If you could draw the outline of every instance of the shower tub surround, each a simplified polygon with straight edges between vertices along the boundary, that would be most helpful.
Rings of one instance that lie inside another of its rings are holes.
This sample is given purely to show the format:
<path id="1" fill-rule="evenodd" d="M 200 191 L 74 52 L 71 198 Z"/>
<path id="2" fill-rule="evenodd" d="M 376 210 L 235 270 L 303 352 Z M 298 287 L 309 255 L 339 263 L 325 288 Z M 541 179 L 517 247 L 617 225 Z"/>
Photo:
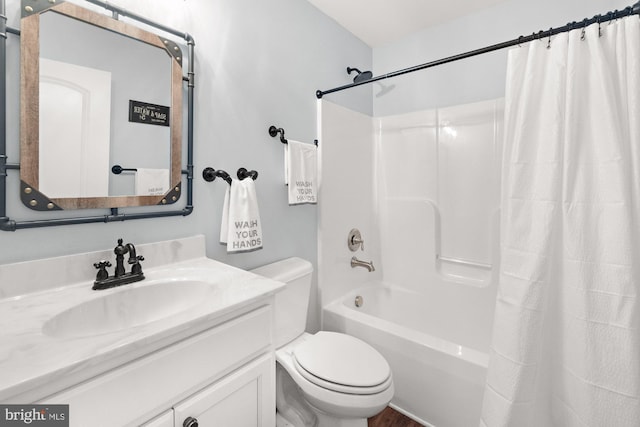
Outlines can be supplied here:
<path id="1" fill-rule="evenodd" d="M 95 291 L 91 289 L 96 274 L 92 264 L 96 260 L 113 258 L 113 250 L 53 258 L 0 266 L 1 299 L 0 304 L 2 339 L 0 350 L 0 403 L 22 403 L 37 402 L 70 404 L 73 425 L 140 425 L 168 408 L 179 408 L 178 403 L 217 384 L 224 386 L 238 375 L 255 375 L 258 380 L 252 391 L 259 401 L 258 419 L 271 421 L 275 405 L 273 365 L 274 361 L 271 341 L 271 301 L 283 284 L 206 258 L 204 236 L 137 245 L 138 253 L 145 256 L 145 280 L 111 289 Z M 215 351 L 216 345 L 225 345 L 225 352 Z"/>
<path id="2" fill-rule="evenodd" d="M 323 328 L 351 334 L 364 340 L 381 352 L 391 365 L 397 391 L 390 405 L 421 423 L 441 427 L 466 427 L 479 424 L 497 290 L 498 232 L 503 101 L 499 99 L 383 117 L 370 117 L 323 100 L 319 110 L 320 146 L 323 171 L 349 170 L 348 178 L 321 172 L 319 227 L 319 284 L 322 300 Z M 372 273 L 347 267 L 352 254 L 346 246 L 344 237 L 353 226 L 363 231 L 366 251 L 357 253 L 359 258 L 373 260 L 377 270 Z M 363 305 L 359 308 L 353 303 L 356 296 L 362 296 Z M 355 193 L 349 192 L 345 182 L 360 189 Z"/>

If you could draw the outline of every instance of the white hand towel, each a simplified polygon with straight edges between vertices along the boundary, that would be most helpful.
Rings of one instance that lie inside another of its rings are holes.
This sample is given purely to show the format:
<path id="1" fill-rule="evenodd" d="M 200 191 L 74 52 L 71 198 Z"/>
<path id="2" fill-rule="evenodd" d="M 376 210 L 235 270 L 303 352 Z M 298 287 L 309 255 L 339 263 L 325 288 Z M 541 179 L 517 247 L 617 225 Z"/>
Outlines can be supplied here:
<path id="1" fill-rule="evenodd" d="M 288 184 L 288 200 L 290 205 L 294 205 L 306 203 L 316 204 L 317 200 L 317 148 L 315 145 L 302 143 L 289 139 L 285 147 L 285 184 Z"/>
<path id="2" fill-rule="evenodd" d="M 226 236 L 227 252 L 232 253 L 243 252 L 255 250 L 262 248 L 262 232 L 256 193 L 255 188 L 255 182 L 250 177 L 243 180 L 233 180 L 228 192 L 229 198 L 225 197 L 225 204 L 223 207 L 223 223 L 221 229 L 221 243 L 225 243 L 223 239 L 224 228 L 226 223 Z"/>
<path id="3" fill-rule="evenodd" d="M 170 177 L 168 169 L 159 169 L 137 168 L 135 176 L 135 195 L 164 195 L 169 189 L 169 185 Z"/>
<path id="4" fill-rule="evenodd" d="M 227 243 L 228 230 L 229 220 L 229 211 L 230 189 L 230 185 L 226 187 L 225 195 L 223 205 L 222 214 L 220 234 L 220 243 L 226 245 Z"/>

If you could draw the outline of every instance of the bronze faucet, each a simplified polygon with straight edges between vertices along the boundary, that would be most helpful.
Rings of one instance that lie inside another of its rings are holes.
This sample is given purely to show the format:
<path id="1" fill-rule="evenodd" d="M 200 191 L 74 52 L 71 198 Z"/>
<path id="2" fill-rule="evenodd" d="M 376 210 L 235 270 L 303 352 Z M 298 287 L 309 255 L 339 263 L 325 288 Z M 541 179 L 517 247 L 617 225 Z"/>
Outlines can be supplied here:
<path id="1" fill-rule="evenodd" d="M 106 268 L 112 266 L 111 262 L 104 260 L 94 263 L 94 267 L 98 269 L 92 290 L 101 290 L 136 282 L 145 279 L 140 262 L 144 260 L 144 256 L 138 256 L 135 247 L 132 243 L 123 244 L 123 239 L 119 238 L 117 246 L 113 249 L 116 256 L 116 264 L 115 271 L 113 276 L 109 276 Z M 127 273 L 124 266 L 124 254 L 129 254 L 128 264 L 131 264 L 131 271 Z"/>

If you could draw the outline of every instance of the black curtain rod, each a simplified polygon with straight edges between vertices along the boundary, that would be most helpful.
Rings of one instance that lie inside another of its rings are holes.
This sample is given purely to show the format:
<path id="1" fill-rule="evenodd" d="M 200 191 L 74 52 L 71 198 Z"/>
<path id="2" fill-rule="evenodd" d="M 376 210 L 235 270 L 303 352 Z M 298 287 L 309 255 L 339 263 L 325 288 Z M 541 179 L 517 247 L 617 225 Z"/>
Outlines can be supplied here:
<path id="1" fill-rule="evenodd" d="M 604 23 L 624 17 L 632 15 L 640 15 L 640 1 L 620 11 L 618 10 L 601 15 L 597 15 L 590 19 L 586 18 L 579 22 L 570 22 L 564 26 L 534 33 L 528 36 L 521 36 L 516 39 L 496 44 L 464 53 L 452 56 L 385 74 L 360 82 L 348 84 L 324 91 L 316 90 L 316 97 L 319 99 L 325 95 L 381 80 L 429 68 L 464 59 L 518 45 L 532 41 L 547 38 L 557 34 L 583 28 L 595 23 Z"/>

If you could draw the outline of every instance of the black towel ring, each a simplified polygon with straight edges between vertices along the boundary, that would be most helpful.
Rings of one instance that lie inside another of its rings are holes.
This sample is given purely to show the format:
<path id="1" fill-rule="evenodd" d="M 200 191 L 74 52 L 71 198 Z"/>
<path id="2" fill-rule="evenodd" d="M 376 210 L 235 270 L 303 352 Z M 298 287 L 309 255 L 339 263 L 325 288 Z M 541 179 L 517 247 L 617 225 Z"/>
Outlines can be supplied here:
<path id="1" fill-rule="evenodd" d="M 214 181 L 217 177 L 221 178 L 225 181 L 231 186 L 232 180 L 229 175 L 226 171 L 222 170 L 216 170 L 210 167 L 206 167 L 202 173 L 203 179 L 208 182 Z"/>
<path id="2" fill-rule="evenodd" d="M 239 168 L 237 172 L 237 175 L 238 179 L 243 180 L 248 177 L 255 181 L 258 177 L 258 172 L 254 170 L 249 171 L 245 168 Z"/>

